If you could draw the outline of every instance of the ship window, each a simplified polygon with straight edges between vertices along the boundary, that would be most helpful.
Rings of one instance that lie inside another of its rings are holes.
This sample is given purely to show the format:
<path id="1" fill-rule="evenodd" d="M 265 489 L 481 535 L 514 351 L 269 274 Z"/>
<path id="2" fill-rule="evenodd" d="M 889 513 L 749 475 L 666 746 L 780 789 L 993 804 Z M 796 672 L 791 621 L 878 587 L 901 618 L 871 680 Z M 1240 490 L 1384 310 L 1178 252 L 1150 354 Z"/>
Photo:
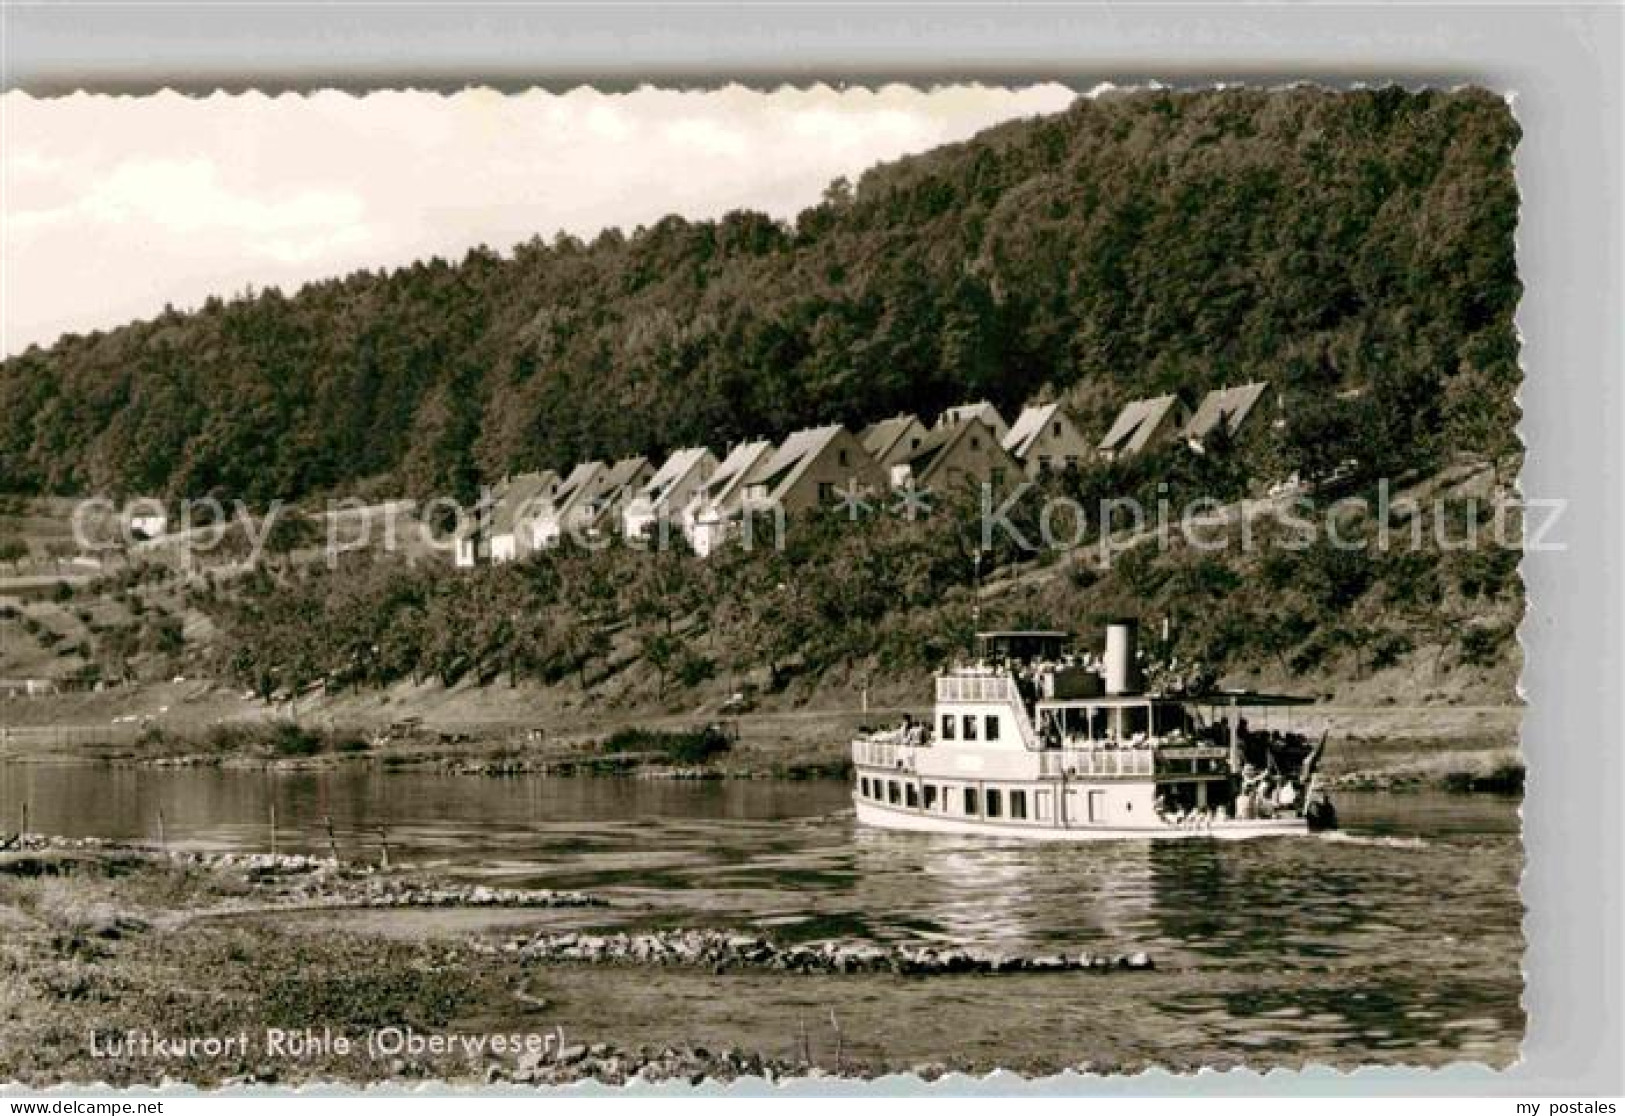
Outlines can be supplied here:
<path id="1" fill-rule="evenodd" d="M 898 804 L 900 797 L 899 784 L 895 781 L 889 781 L 887 785 L 888 801 L 892 804 Z"/>
<path id="2" fill-rule="evenodd" d="M 986 816 L 992 818 L 1001 816 L 1001 792 L 990 788 L 986 793 Z"/>
<path id="3" fill-rule="evenodd" d="M 911 808 L 917 808 L 919 804 L 917 786 L 911 783 L 905 786 L 906 796 L 906 805 Z"/>
<path id="4" fill-rule="evenodd" d="M 923 789 L 923 804 L 925 809 L 930 810 L 935 809 L 938 799 L 938 786 L 931 784 L 926 784 Z"/>
<path id="5" fill-rule="evenodd" d="M 969 816 L 976 816 L 979 812 L 977 790 L 973 787 L 965 787 L 963 794 L 964 815 Z"/>
<path id="6" fill-rule="evenodd" d="M 1026 791 L 1014 790 L 1010 794 L 1010 815 L 1012 819 L 1027 819 L 1027 806 Z"/>
<path id="7" fill-rule="evenodd" d="M 975 716 L 970 714 L 963 715 L 963 739 L 968 741 L 977 739 L 977 725 Z"/>
<path id="8" fill-rule="evenodd" d="M 944 714 L 942 717 L 942 736 L 944 740 L 951 740 L 955 739 L 956 720 L 954 714 Z"/>
<path id="9" fill-rule="evenodd" d="M 861 793 L 863 797 L 869 797 L 870 794 L 869 781 L 867 777 L 860 778 Z"/>
<path id="10" fill-rule="evenodd" d="M 985 731 L 984 735 L 986 740 L 994 741 L 999 739 L 1000 727 L 998 715 L 987 715 L 985 718 Z"/>

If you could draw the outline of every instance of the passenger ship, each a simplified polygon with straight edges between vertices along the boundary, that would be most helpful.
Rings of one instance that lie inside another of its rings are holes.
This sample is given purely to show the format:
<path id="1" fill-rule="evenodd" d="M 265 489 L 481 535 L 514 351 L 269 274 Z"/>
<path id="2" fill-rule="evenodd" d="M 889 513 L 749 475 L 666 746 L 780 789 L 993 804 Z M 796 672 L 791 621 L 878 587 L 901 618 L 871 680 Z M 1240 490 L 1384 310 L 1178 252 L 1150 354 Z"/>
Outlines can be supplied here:
<path id="1" fill-rule="evenodd" d="M 1068 633 L 1047 631 L 981 633 L 979 661 L 950 668 L 937 676 L 935 712 L 929 725 L 912 722 L 853 741 L 856 818 L 864 824 L 893 829 L 1047 840 L 1242 838 L 1301 834 L 1336 826 L 1335 810 L 1314 775 L 1326 738 L 1312 746 L 1299 734 L 1249 727 L 1246 712 L 1270 718 L 1275 707 L 1308 704 L 1305 699 L 1248 692 L 1154 693 L 1141 688 L 1135 623 L 1118 621 L 1108 626 L 1103 660 L 1068 653 Z"/>

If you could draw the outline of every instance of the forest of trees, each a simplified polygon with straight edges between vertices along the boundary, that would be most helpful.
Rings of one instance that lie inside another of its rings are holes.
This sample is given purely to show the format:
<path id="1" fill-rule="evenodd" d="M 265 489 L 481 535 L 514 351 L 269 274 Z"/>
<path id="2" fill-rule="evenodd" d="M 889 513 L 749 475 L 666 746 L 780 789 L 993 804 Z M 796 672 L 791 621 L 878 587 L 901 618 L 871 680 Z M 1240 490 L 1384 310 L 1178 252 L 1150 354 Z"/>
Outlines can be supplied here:
<path id="1" fill-rule="evenodd" d="M 903 409 L 925 413 L 979 396 L 1008 407 L 1045 392 L 1067 397 L 1090 422 L 1132 395 L 1267 378 L 1294 408 L 1293 463 L 1336 462 L 1355 453 L 1374 469 L 1422 466 L 1460 452 L 1492 457 L 1516 450 L 1515 230 L 1518 202 L 1511 166 L 1519 131 L 1506 102 L 1485 92 L 1331 91 L 1303 88 L 1286 91 L 1135 92 L 1079 101 L 1063 114 L 996 127 L 969 141 L 875 168 L 787 224 L 747 212 L 699 223 L 672 216 L 647 229 L 542 242 L 311 284 L 293 295 L 270 289 L 33 349 L 0 364 L 0 489 L 24 493 L 213 494 L 261 503 L 328 492 L 471 495 L 478 482 L 512 470 L 784 432 L 819 421 L 858 423 Z"/>

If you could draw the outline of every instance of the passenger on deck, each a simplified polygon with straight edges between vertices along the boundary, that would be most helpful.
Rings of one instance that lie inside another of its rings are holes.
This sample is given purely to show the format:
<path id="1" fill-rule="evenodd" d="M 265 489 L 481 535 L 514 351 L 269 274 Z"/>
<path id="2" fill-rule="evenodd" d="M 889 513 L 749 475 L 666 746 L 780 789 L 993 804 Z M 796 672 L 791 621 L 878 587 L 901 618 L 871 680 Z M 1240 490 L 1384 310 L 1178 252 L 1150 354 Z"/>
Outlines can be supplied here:
<path id="1" fill-rule="evenodd" d="M 1182 814 L 1171 792 L 1164 790 L 1156 799 L 1154 810 L 1160 820 L 1167 824 L 1174 825 L 1179 825 L 1182 819 Z"/>

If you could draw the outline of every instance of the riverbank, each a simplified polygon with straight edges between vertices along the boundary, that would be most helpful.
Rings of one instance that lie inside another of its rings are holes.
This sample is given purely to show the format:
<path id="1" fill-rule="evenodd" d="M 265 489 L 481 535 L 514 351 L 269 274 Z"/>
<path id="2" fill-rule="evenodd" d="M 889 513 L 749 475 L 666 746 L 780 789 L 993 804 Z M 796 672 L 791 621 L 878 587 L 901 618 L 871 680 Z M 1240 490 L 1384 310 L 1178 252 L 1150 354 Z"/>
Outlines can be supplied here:
<path id="1" fill-rule="evenodd" d="M 0 1055 L 0 1078 L 33 1084 L 102 1081 L 125 1086 L 177 1079 L 201 1085 L 434 1079 L 457 1083 L 606 1081 L 854 1075 L 910 1070 L 933 1076 L 954 1069 L 985 1071 L 1002 1064 L 1051 1073 L 1071 1064 L 1009 1049 L 991 1063 L 936 1047 L 934 1056 L 869 1030 L 872 1000 L 908 994 L 924 977 L 960 985 L 984 980 L 1159 980 L 1149 954 L 1064 951 L 1032 956 L 833 939 L 785 944 L 761 932 L 711 928 L 600 932 L 543 926 L 515 936 L 497 912 L 581 919 L 605 901 L 579 892 L 468 886 L 405 871 L 305 856 L 175 853 L 112 842 L 33 838 L 0 853 L 0 967 L 10 975 L 0 990 L 8 1040 Z M 776 990 L 806 1004 L 795 1025 L 770 1032 L 665 1010 L 642 1014 L 652 994 L 729 1000 L 768 978 L 793 982 Z M 413 908 L 436 912 L 480 907 L 490 920 L 476 930 L 448 931 L 443 920 L 424 918 L 417 934 L 401 934 Z M 387 935 L 342 928 L 323 914 L 386 908 L 398 925 Z"/>
<path id="2" fill-rule="evenodd" d="M 674 780 L 850 778 L 849 739 L 865 724 L 889 723 L 899 715 L 812 712 L 798 715 L 752 714 L 718 723 L 710 730 L 726 735 L 722 746 L 700 745 L 709 727 L 677 718 L 655 718 L 633 746 L 615 743 L 626 729 L 595 735 L 587 731 L 528 737 L 505 731 L 420 730 L 397 736 L 368 738 L 353 731 L 323 728 L 292 735 L 239 731 L 210 740 L 193 733 L 154 731 L 125 743 L 58 742 L 58 738 L 13 729 L 0 761 L 93 763 L 148 768 L 214 767 L 299 772 L 366 764 L 384 771 L 418 771 L 480 777 L 627 777 Z M 1310 734 L 1329 731 L 1329 746 L 1322 770 L 1334 789 L 1522 793 L 1525 767 L 1517 740 L 1521 709 L 1369 710 L 1318 707 L 1304 719 Z"/>

